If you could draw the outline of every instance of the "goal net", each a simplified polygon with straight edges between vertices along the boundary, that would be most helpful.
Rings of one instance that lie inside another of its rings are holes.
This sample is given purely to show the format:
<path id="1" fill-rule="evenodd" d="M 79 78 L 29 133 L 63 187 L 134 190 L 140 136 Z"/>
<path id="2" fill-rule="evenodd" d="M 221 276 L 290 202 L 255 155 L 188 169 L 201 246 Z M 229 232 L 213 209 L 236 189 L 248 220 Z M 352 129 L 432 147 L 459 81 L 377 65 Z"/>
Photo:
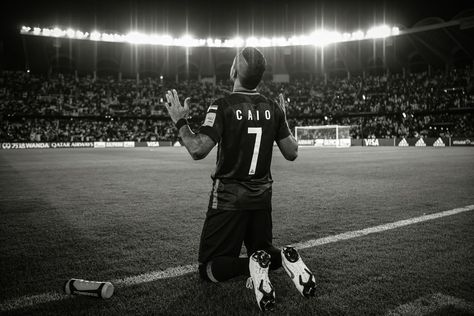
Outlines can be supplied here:
<path id="1" fill-rule="evenodd" d="M 295 127 L 295 137 L 299 145 L 303 146 L 326 147 L 351 147 L 350 126 L 328 125 L 323 126 L 299 126 Z"/>

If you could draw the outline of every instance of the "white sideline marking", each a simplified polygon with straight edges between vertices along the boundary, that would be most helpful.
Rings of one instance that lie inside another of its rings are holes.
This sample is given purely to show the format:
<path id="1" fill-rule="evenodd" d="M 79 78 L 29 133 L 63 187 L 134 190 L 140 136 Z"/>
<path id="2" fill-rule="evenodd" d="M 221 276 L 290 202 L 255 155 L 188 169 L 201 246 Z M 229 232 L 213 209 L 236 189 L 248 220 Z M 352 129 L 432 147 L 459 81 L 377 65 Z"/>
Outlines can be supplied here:
<path id="1" fill-rule="evenodd" d="M 55 292 L 44 293 L 35 295 L 25 296 L 15 299 L 8 300 L 3 302 L 0 306 L 0 312 L 4 312 L 22 308 L 39 304 L 62 300 L 68 298 L 68 295 Z"/>
<path id="2" fill-rule="evenodd" d="M 304 249 L 355 238 L 371 234 L 394 229 L 405 226 L 453 215 L 474 210 L 474 205 L 468 205 L 468 206 L 408 219 L 376 226 L 360 230 L 348 232 L 336 235 L 310 240 L 292 245 L 298 249 Z M 174 267 L 164 270 L 151 272 L 139 275 L 111 281 L 114 285 L 122 287 L 136 285 L 144 283 L 156 281 L 162 279 L 177 277 L 197 271 L 198 264 L 196 264 Z M 19 298 L 5 301 L 0 304 L 0 312 L 9 311 L 39 304 L 63 300 L 72 296 L 55 292 L 49 292 L 41 294 L 24 296 Z"/>
<path id="3" fill-rule="evenodd" d="M 304 242 L 293 244 L 294 247 L 298 249 L 304 249 L 318 246 L 326 244 L 368 235 L 374 233 L 381 232 L 394 229 L 401 227 L 435 219 L 448 216 L 454 215 L 460 213 L 474 210 L 474 205 L 470 205 L 460 208 L 456 208 L 451 210 L 435 213 L 430 214 L 390 223 L 380 225 L 360 230 L 348 232 L 336 235 L 310 240 Z"/>
<path id="4" fill-rule="evenodd" d="M 118 279 L 114 281 L 110 281 L 115 285 L 124 286 L 128 286 L 140 284 L 150 282 L 161 279 L 176 277 L 193 272 L 197 271 L 199 265 L 195 264 L 191 264 L 193 265 L 188 265 L 169 268 L 165 270 L 161 271 L 155 271 L 135 276 L 128 277 L 123 279 Z"/>
<path id="5" fill-rule="evenodd" d="M 178 277 L 193 272 L 197 271 L 198 265 L 196 264 L 181 266 L 170 268 L 160 271 L 156 271 L 134 276 L 113 280 L 111 281 L 113 285 L 118 287 L 129 286 L 145 283 L 167 278 Z M 0 306 L 0 312 L 3 312 L 13 310 L 44 303 L 63 300 L 72 297 L 63 293 L 53 292 L 49 292 L 41 294 L 22 297 L 3 302 Z"/>

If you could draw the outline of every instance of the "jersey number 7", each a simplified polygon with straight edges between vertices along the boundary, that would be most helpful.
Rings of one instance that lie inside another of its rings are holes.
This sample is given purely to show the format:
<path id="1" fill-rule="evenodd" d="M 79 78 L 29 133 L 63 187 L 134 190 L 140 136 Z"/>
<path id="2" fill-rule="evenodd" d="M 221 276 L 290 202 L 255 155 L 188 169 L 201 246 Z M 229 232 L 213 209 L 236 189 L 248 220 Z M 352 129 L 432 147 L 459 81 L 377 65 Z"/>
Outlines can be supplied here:
<path id="1" fill-rule="evenodd" d="M 255 140 L 254 149 L 249 171 L 249 175 L 254 175 L 255 173 L 257 163 L 258 159 L 260 146 L 262 133 L 262 128 L 260 127 L 249 127 L 248 130 L 248 134 L 254 134 L 256 135 Z"/>

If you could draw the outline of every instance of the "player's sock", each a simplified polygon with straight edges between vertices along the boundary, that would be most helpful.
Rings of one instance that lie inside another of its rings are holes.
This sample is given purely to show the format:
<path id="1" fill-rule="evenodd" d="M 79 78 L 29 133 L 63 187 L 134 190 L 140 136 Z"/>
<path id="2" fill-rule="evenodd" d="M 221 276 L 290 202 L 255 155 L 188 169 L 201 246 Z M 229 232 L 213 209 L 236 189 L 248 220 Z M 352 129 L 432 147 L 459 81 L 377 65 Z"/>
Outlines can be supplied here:
<path id="1" fill-rule="evenodd" d="M 222 257 L 218 257 L 213 259 L 209 262 L 200 266 L 200 273 L 202 277 L 205 273 L 205 278 L 213 282 L 220 282 L 225 281 L 238 276 L 243 275 L 247 276 L 250 275 L 249 268 L 249 258 Z"/>
<path id="2" fill-rule="evenodd" d="M 271 270 L 275 270 L 282 267 L 282 265 L 281 250 L 273 246 L 270 247 L 264 250 L 271 255 L 271 263 L 269 269 Z"/>

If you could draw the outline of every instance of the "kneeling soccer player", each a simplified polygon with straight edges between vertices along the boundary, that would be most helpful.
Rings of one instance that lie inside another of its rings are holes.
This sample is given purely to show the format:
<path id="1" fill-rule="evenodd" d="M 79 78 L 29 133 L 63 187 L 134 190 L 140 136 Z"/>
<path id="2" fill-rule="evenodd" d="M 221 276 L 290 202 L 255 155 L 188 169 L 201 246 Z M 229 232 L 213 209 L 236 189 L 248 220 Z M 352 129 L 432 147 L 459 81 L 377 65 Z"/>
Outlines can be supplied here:
<path id="1" fill-rule="evenodd" d="M 274 140 L 286 159 L 292 161 L 297 158 L 298 146 L 289 129 L 286 119 L 284 98 L 281 94 L 279 104 L 261 95 L 255 90 L 262 78 L 266 64 L 263 54 L 255 48 L 246 47 L 236 55 L 229 74 L 234 82 L 233 93 L 216 101 L 208 108 L 205 120 L 198 133 L 193 133 L 186 121 L 189 111 L 189 97 L 182 107 L 175 89 L 167 93 L 167 109 L 178 130 L 183 143 L 194 159 L 203 159 L 218 144 L 216 172 L 212 175 L 213 183 L 208 209 L 202 232 L 199 253 L 199 272 L 202 278 L 215 282 L 224 281 L 240 275 L 250 275 L 246 285 L 254 289 L 258 305 L 261 310 L 271 310 L 275 303 L 275 293 L 268 276 L 268 270 L 283 266 L 301 294 L 306 297 L 315 295 L 315 280 L 313 275 L 301 259 L 295 248 L 287 247 L 280 250 L 272 246 L 272 222 L 271 211 L 272 181 L 270 169 Z M 246 246 L 248 258 L 239 258 L 242 243 Z"/>

